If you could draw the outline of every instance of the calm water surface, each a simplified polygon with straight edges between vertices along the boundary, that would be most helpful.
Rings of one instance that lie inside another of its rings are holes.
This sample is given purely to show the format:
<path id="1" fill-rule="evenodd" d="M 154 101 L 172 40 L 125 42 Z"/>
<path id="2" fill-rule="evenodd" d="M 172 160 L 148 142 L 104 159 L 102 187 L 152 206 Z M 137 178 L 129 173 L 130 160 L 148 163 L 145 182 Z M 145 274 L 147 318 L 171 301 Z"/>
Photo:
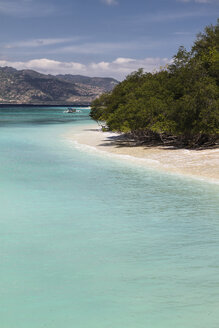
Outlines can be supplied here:
<path id="1" fill-rule="evenodd" d="M 82 124 L 89 124 L 89 110 L 85 109 L 75 114 L 63 114 L 64 108 L 8 108 L 0 110 L 0 307 L 0 328 L 176 328 L 219 328 L 219 216 L 218 195 L 219 187 L 215 185 L 152 171 L 130 165 L 119 160 L 106 158 L 76 149 L 64 136 L 67 132 Z"/>

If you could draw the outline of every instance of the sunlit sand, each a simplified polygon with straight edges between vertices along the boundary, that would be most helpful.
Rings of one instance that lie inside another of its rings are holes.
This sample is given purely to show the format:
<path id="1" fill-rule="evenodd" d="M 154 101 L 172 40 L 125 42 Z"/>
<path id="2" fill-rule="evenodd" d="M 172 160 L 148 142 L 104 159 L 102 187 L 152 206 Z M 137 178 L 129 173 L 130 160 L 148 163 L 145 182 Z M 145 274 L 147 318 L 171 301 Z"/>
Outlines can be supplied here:
<path id="1" fill-rule="evenodd" d="M 219 184 L 219 149 L 192 150 L 182 149 L 177 149 L 159 146 L 153 147 L 142 146 L 132 147 L 121 145 L 116 142 L 116 138 L 119 134 L 108 132 L 102 132 L 98 125 L 94 124 L 78 128 L 67 136 L 79 146 L 89 146 L 86 148 L 100 151 L 104 154 L 105 153 L 117 155 L 125 160 L 134 161 L 140 165 L 173 173 L 186 175 L 201 179 L 205 179 Z"/>

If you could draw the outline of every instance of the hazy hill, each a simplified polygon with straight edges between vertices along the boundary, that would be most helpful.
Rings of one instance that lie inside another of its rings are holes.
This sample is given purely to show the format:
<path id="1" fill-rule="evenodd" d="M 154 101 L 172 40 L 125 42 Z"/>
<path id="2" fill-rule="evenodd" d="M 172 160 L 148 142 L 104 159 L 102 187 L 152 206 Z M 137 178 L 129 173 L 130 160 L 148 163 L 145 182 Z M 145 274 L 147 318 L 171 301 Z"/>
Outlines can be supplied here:
<path id="1" fill-rule="evenodd" d="M 116 84 L 118 84 L 118 81 L 112 78 L 91 77 L 89 77 L 80 75 L 76 75 L 66 74 L 64 75 L 56 75 L 56 77 L 69 82 L 82 84 L 94 86 L 102 88 L 106 90 L 107 91 L 111 91 Z"/>
<path id="2" fill-rule="evenodd" d="M 69 104 L 78 103 L 85 104 L 89 103 L 98 96 L 104 92 L 111 91 L 118 82 L 114 79 L 110 78 L 93 78 L 77 75 L 59 75 L 55 76 L 42 74 L 32 70 L 19 70 L 9 67 L 0 67 L 0 103 L 29 104 Z"/>

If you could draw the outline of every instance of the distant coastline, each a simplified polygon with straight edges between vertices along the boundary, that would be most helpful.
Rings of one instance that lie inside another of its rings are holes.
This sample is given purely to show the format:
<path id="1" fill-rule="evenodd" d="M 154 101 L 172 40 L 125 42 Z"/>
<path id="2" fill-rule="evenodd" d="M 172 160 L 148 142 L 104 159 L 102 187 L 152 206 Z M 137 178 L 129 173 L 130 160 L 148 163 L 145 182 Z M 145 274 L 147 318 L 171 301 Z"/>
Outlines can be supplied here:
<path id="1" fill-rule="evenodd" d="M 9 103 L 5 104 L 0 104 L 0 108 L 7 107 L 86 107 L 90 106 L 90 103 L 84 104 L 86 103 L 66 104 L 25 104 L 20 104 Z"/>
<path id="2" fill-rule="evenodd" d="M 106 92 L 109 92 L 120 82 L 112 78 L 94 77 L 68 74 L 62 75 L 43 74 L 33 70 L 17 70 L 11 67 L 0 67 L 0 103 L 9 105 L 14 104 L 30 106 L 35 105 L 46 105 L 50 106 L 54 105 L 63 106 L 63 104 L 68 106 L 87 105 L 102 94 Z"/>

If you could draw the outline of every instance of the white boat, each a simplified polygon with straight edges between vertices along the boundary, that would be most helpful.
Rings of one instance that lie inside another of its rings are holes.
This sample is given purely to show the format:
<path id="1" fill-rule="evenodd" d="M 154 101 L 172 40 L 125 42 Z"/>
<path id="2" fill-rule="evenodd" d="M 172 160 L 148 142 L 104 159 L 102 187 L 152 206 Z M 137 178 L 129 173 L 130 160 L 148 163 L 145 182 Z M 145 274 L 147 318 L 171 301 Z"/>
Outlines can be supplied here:
<path id="1" fill-rule="evenodd" d="M 76 109 L 74 108 L 68 108 L 67 111 L 67 113 L 75 113 L 76 111 Z"/>

